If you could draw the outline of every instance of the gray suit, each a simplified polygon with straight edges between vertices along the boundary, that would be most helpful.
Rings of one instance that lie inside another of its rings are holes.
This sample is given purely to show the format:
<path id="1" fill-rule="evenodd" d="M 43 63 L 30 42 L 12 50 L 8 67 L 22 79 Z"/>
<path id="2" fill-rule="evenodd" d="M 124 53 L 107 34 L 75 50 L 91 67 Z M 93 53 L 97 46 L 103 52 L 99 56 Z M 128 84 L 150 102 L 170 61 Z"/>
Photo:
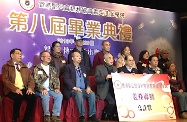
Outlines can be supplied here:
<path id="1" fill-rule="evenodd" d="M 99 65 L 96 67 L 95 76 L 95 80 L 97 84 L 97 97 L 100 99 L 104 100 L 106 98 L 109 88 L 109 83 L 107 79 L 106 81 L 106 77 L 108 74 L 107 68 L 103 65 Z M 113 73 L 117 71 L 117 69 L 114 65 L 113 68 Z"/>

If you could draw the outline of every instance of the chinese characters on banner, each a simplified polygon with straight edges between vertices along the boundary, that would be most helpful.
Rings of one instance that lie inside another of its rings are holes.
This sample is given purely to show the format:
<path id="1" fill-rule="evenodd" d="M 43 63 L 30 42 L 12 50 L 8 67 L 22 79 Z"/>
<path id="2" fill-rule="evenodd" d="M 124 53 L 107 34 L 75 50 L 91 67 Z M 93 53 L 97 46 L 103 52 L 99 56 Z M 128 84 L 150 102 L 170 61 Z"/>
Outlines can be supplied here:
<path id="1" fill-rule="evenodd" d="M 104 40 L 110 38 L 115 41 L 123 41 L 132 42 L 132 28 L 130 25 L 126 24 L 120 24 L 116 25 L 111 22 L 106 22 L 102 25 L 100 21 L 90 20 L 85 20 L 76 18 L 70 18 L 68 19 L 64 17 L 56 16 L 51 16 L 50 15 L 49 20 L 45 19 L 48 18 L 43 14 L 38 15 L 37 13 L 33 13 L 32 17 L 32 21 L 30 18 L 31 23 L 32 23 L 30 28 L 28 24 L 29 22 L 29 14 L 24 12 L 17 12 L 12 10 L 9 14 L 8 16 L 10 25 L 9 30 L 12 31 L 21 32 L 28 31 L 28 33 L 35 33 L 37 27 L 38 21 L 40 21 L 40 25 L 42 30 L 45 35 L 51 35 L 60 36 L 64 37 L 68 35 L 73 35 L 74 37 L 79 36 L 84 36 L 84 38 L 98 39 L 102 39 Z M 48 29 L 46 24 L 47 22 L 46 21 L 49 21 L 50 25 L 49 23 L 50 28 Z M 118 33 L 117 29 L 119 29 Z"/>
<path id="2" fill-rule="evenodd" d="M 116 61 L 119 53 L 120 53 L 123 46 L 129 46 L 136 62 L 138 62 L 138 58 L 139 52 L 143 49 L 148 50 L 150 54 L 154 54 L 156 49 L 169 49 L 171 59 L 177 59 L 176 64 L 179 69 L 177 70 L 181 72 L 181 55 L 174 55 L 177 54 L 181 54 L 180 33 L 180 18 L 176 13 L 145 8 L 126 5 L 90 0 L 46 0 L 0 0 L 1 19 L 0 26 L 2 28 L 0 31 L 0 40 L 1 46 L 0 51 L 3 52 L 0 56 L 0 66 L 3 66 L 10 58 L 9 51 L 14 48 L 20 48 L 24 54 L 22 60 L 31 70 L 38 63 L 39 63 L 37 58 L 40 52 L 43 50 L 51 51 L 51 43 L 58 40 L 61 44 L 61 48 L 63 55 L 67 58 L 70 51 L 75 47 L 74 40 L 77 35 L 83 38 L 83 47 L 88 53 L 93 64 L 94 55 L 102 50 L 102 41 L 107 40 L 110 42 L 111 46 L 110 50 Z"/>
<path id="3" fill-rule="evenodd" d="M 119 121 L 132 121 L 153 120 L 165 120 L 176 119 L 176 117 L 173 103 L 172 98 L 168 77 L 166 74 L 148 74 L 144 76 L 141 74 L 131 75 L 133 74 L 127 74 L 113 73 L 112 76 L 113 83 L 116 101 L 118 113 Z"/>

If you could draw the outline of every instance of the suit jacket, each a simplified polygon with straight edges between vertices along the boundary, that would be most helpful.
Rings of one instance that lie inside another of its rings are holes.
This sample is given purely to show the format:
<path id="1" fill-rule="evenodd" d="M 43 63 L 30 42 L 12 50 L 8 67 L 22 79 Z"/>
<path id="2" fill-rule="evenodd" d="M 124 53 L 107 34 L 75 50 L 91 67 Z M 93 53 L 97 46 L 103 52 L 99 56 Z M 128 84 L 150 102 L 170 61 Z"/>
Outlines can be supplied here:
<path id="1" fill-rule="evenodd" d="M 163 74 L 162 68 L 161 70 L 158 66 L 157 68 L 157 72 L 153 69 L 150 67 L 146 67 L 145 69 L 144 67 L 143 73 L 150 74 L 156 74 L 158 71 L 158 74 Z"/>
<path id="2" fill-rule="evenodd" d="M 143 74 L 143 69 L 146 67 L 142 65 L 144 64 L 144 63 L 140 61 L 136 64 L 138 71 L 139 74 Z M 145 63 L 145 65 L 146 65 L 146 64 Z"/>
<path id="3" fill-rule="evenodd" d="M 120 72 L 129 73 L 133 73 L 138 74 L 138 70 L 136 68 L 132 68 L 131 72 L 128 70 L 126 66 L 125 66 L 118 68 L 118 70 L 119 74 Z"/>
<path id="4" fill-rule="evenodd" d="M 14 85 L 15 83 L 15 79 L 16 75 L 14 63 L 11 59 L 10 61 L 9 61 L 5 64 L 3 65 L 2 70 L 2 77 L 4 88 L 4 94 L 7 95 L 10 91 L 14 93 L 16 93 L 16 89 L 19 89 Z M 35 83 L 33 78 L 31 74 L 31 72 L 27 66 L 22 62 L 20 62 L 20 68 L 21 66 L 20 71 L 21 75 L 24 86 L 26 89 L 31 88 L 34 92 Z"/>
<path id="5" fill-rule="evenodd" d="M 83 53 L 83 58 L 80 64 L 85 66 L 88 73 L 92 67 L 91 61 L 90 57 L 88 53 L 85 49 L 84 50 L 83 47 L 81 52 Z M 71 56 L 73 52 L 77 51 L 79 50 L 75 47 L 74 49 L 69 52 L 68 57 L 68 64 L 72 63 L 72 56 Z"/>
<path id="6" fill-rule="evenodd" d="M 71 64 L 65 65 L 64 68 L 64 94 L 65 98 L 68 98 L 69 100 L 72 91 L 74 86 L 75 88 L 76 86 L 76 75 L 75 66 L 72 62 Z M 80 65 L 80 69 L 81 67 L 83 77 L 84 77 L 85 87 L 86 89 L 89 85 L 90 88 L 90 82 L 87 75 L 86 71 L 86 67 L 82 65 Z"/>
<path id="7" fill-rule="evenodd" d="M 106 80 L 106 75 L 108 75 L 108 73 L 107 68 L 103 65 L 98 65 L 96 68 L 95 76 L 95 80 L 97 84 L 97 93 L 96 97 L 98 97 L 100 99 L 104 100 L 106 98 L 109 88 L 109 82 L 110 81 Z M 117 69 L 114 65 L 113 68 L 113 73 L 117 71 Z"/>

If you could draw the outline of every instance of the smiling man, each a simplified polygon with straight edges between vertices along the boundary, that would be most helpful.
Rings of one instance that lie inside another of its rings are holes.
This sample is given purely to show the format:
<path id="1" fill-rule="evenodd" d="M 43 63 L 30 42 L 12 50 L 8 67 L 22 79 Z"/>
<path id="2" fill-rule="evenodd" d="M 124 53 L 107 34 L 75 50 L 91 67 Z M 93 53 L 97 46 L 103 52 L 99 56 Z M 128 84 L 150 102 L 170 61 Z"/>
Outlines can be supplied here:
<path id="1" fill-rule="evenodd" d="M 134 59 L 132 55 L 129 55 L 124 58 L 126 63 L 125 64 L 125 65 L 119 68 L 118 67 L 118 72 L 121 73 L 127 73 L 134 74 L 138 74 L 138 70 L 135 68 L 134 67 Z"/>

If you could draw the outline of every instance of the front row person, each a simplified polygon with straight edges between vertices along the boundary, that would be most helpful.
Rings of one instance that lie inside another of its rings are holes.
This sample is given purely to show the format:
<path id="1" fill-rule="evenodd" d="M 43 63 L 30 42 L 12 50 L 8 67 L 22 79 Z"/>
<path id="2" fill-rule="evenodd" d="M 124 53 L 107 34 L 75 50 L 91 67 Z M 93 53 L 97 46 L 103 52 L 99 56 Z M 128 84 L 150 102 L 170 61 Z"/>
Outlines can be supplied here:
<path id="1" fill-rule="evenodd" d="M 148 58 L 149 62 L 149 66 L 144 68 L 143 70 L 143 74 L 163 74 L 162 68 L 161 70 L 158 66 L 158 57 L 154 54 L 152 55 Z"/>
<path id="2" fill-rule="evenodd" d="M 33 78 L 29 69 L 23 62 L 21 62 L 22 57 L 22 53 L 21 49 L 15 48 L 11 50 L 10 53 L 11 60 L 10 60 L 5 64 L 3 65 L 2 70 L 2 77 L 4 88 L 4 94 L 15 102 L 13 104 L 13 109 L 12 122 L 17 122 L 17 118 L 19 118 L 19 112 L 21 104 L 23 99 L 26 99 L 27 101 L 27 105 L 24 117 L 23 122 L 31 122 L 32 112 L 33 112 L 33 108 L 35 105 L 35 99 L 36 99 L 34 91 L 35 84 Z"/>
<path id="3" fill-rule="evenodd" d="M 42 105 L 44 113 L 44 122 L 60 122 L 62 121 L 58 118 L 60 114 L 62 102 L 63 96 L 61 92 L 60 91 L 60 83 L 57 71 L 54 67 L 53 67 L 48 64 L 51 62 L 51 56 L 49 52 L 47 51 L 42 51 L 40 54 L 41 63 L 35 66 L 34 68 L 33 75 L 36 85 L 35 90 L 36 88 L 36 95 L 40 96 L 42 100 Z M 52 111 L 52 117 L 50 117 L 49 106 L 50 96 L 52 96 L 54 100 L 54 103 Z"/>
<path id="4" fill-rule="evenodd" d="M 119 68 L 118 67 L 118 72 L 121 73 L 125 73 L 138 74 L 138 70 L 135 68 L 134 67 L 134 59 L 132 55 L 126 55 L 128 56 L 124 56 L 126 57 L 124 58 L 126 63 L 125 64 L 125 65 Z"/>
<path id="5" fill-rule="evenodd" d="M 102 116 L 102 120 L 109 120 L 112 115 L 114 119 L 118 119 L 117 116 L 117 111 L 115 97 L 113 86 L 112 79 L 112 77 L 111 73 L 117 72 L 117 68 L 113 65 L 114 59 L 113 61 L 113 57 L 110 53 L 106 53 L 104 56 L 104 64 L 99 65 L 96 67 L 95 76 L 95 80 L 97 84 L 97 97 L 102 100 L 106 100 L 107 102 L 107 106 L 104 108 Z"/>
<path id="6" fill-rule="evenodd" d="M 179 74 L 176 70 L 176 67 L 174 63 L 170 61 L 168 62 L 167 62 L 165 66 L 166 66 L 168 77 L 169 75 L 169 80 L 171 92 L 172 96 L 174 96 L 178 98 L 179 102 L 181 117 L 181 118 L 186 119 L 187 119 L 187 92 L 185 92 L 185 87 L 184 83 Z"/>
<path id="7" fill-rule="evenodd" d="M 79 122 L 85 122 L 85 117 L 84 119 L 85 111 L 85 110 L 83 102 L 83 98 L 87 98 L 88 99 L 89 107 L 89 116 L 88 121 L 90 121 L 99 122 L 99 121 L 96 117 L 96 112 L 95 97 L 95 93 L 91 90 L 90 86 L 90 82 L 87 75 L 86 71 L 86 67 L 82 65 L 80 65 L 81 60 L 81 56 L 80 53 L 75 51 L 75 52 L 72 53 L 72 60 L 73 62 L 69 64 L 64 67 L 64 96 L 69 99 L 70 97 L 74 97 L 78 108 L 79 114 Z"/>

